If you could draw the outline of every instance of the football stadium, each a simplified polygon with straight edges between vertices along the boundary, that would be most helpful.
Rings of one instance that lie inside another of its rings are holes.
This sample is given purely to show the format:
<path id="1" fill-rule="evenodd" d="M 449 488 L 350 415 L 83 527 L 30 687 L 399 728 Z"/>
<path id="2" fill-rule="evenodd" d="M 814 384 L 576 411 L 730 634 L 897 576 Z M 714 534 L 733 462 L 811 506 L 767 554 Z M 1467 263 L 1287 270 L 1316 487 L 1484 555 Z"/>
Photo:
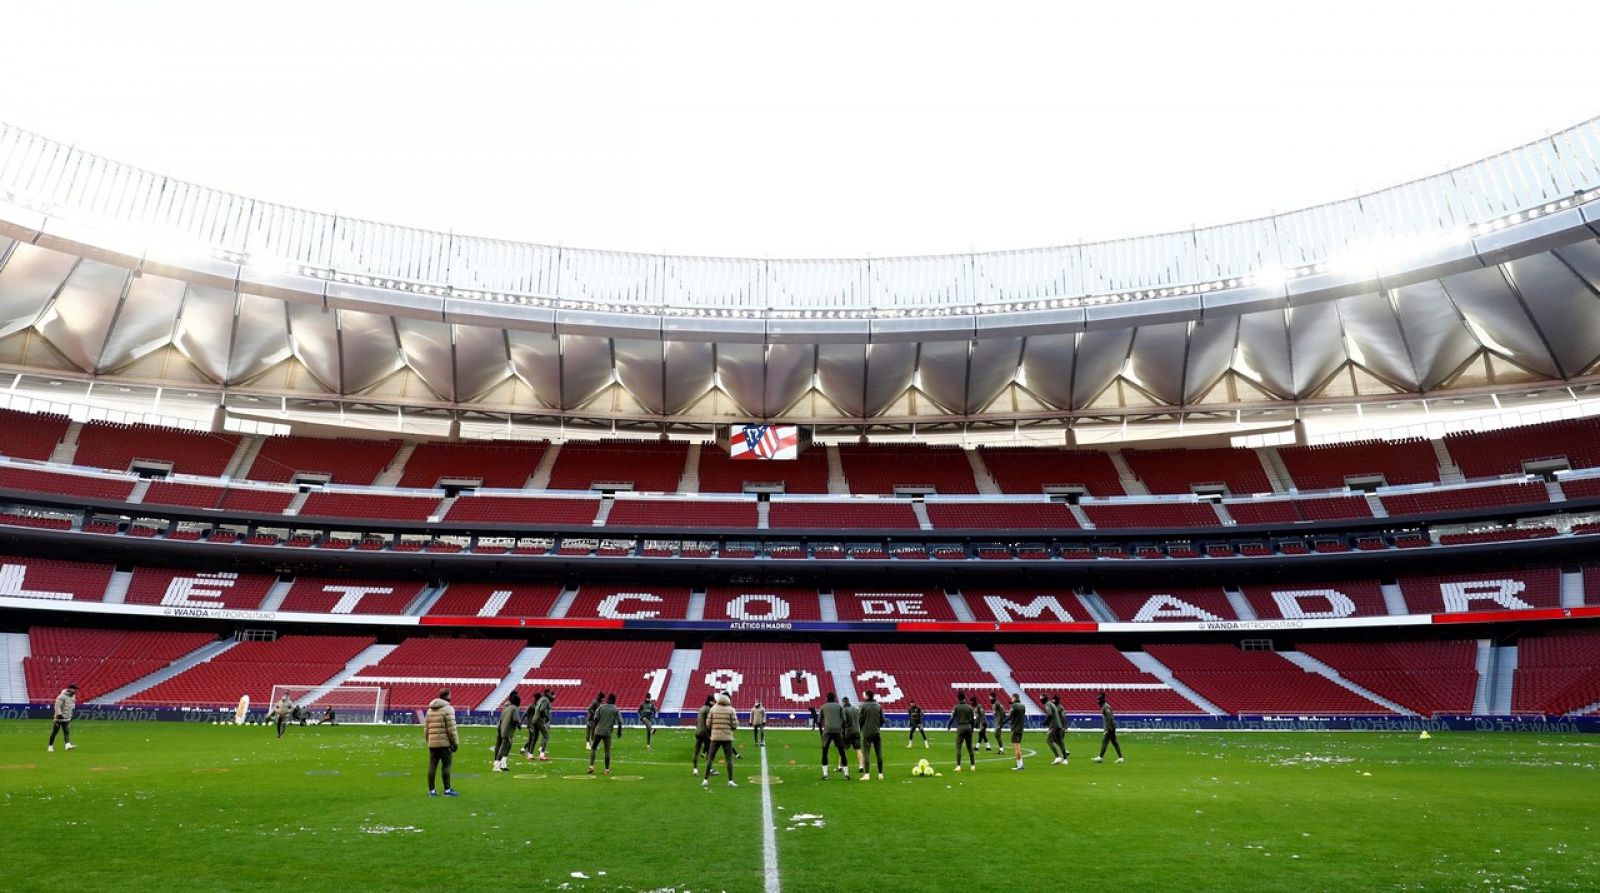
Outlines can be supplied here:
<path id="1" fill-rule="evenodd" d="M 10 889 L 403 889 L 424 886 L 606 891 L 1055 890 L 1600 890 L 1600 147 L 1593 107 L 1423 176 L 1243 219 L 1043 247 L 827 258 L 639 252 L 392 223 L 187 179 L 18 122 L 0 124 L 0 816 Z"/>

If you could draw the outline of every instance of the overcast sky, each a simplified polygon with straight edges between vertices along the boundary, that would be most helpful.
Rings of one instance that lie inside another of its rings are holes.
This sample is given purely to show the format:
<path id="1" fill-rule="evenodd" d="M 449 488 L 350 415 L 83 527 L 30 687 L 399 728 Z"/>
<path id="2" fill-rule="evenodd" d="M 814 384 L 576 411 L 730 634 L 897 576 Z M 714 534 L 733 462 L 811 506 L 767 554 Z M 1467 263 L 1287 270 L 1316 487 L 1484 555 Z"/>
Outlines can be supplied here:
<path id="1" fill-rule="evenodd" d="M 592 247 L 749 256 L 884 255 L 1024 247 L 1139 234 L 1288 210 L 1427 175 L 1600 115 L 1600 77 L 1588 46 L 1600 28 L 1600 3 L 1184 3 L 710 2 L 300 2 L 239 4 L 205 0 L 98 3 L 7 2 L 1 119 L 97 152 L 196 182 L 309 208 L 470 234 Z"/>

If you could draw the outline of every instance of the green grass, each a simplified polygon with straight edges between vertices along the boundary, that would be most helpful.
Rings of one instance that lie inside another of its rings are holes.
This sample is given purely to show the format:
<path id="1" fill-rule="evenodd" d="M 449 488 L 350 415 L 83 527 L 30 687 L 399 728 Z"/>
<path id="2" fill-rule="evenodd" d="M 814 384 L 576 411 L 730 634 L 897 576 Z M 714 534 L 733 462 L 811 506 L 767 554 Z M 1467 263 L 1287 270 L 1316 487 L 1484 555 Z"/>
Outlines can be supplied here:
<path id="1" fill-rule="evenodd" d="M 1400 734 L 1128 734 L 1126 765 L 1088 763 L 1097 736 L 1073 734 L 1074 762 L 1065 769 L 1035 755 L 1021 773 L 991 753 L 976 774 L 950 772 L 948 735 L 935 734 L 932 750 L 906 749 L 900 735 L 889 736 L 887 782 L 819 781 L 815 734 L 776 731 L 768 744 L 779 864 L 784 891 L 1002 890 L 1600 890 L 1600 739 L 1441 732 L 1428 742 Z M 514 761 L 509 776 L 488 773 L 491 730 L 468 728 L 456 763 L 459 800 L 426 798 L 420 730 L 413 728 L 295 728 L 280 742 L 266 729 L 154 723 L 77 723 L 74 752 L 45 753 L 47 722 L 0 723 L 0 827 L 7 889 L 459 889 L 471 886 L 602 891 L 760 891 L 763 869 L 758 751 L 744 742 L 739 788 L 702 791 L 687 770 L 689 739 L 679 731 L 659 735 L 652 754 L 632 729 L 617 749 L 613 780 L 581 778 L 579 733 L 558 729 L 549 765 Z M 927 755 L 943 777 L 913 779 L 908 767 Z M 790 820 L 798 814 L 821 815 L 822 827 Z"/>

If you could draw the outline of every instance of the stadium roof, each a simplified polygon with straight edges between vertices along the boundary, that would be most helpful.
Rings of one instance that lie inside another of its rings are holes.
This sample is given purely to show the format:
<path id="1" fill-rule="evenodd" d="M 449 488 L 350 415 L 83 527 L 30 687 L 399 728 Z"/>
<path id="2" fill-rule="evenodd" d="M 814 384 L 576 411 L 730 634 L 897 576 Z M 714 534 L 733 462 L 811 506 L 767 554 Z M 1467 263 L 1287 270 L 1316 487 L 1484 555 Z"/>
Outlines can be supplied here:
<path id="1" fill-rule="evenodd" d="M 1124 240 L 1009 252 L 875 259 L 772 260 L 651 255 L 514 243 L 397 227 L 271 204 L 124 166 L 10 126 L 0 132 L 0 366 L 15 373 L 339 407 L 402 407 L 420 413 L 559 419 L 575 425 L 687 429 L 749 419 L 788 419 L 825 428 L 991 426 L 1175 418 L 1227 420 L 1419 397 L 1489 399 L 1600 383 L 1600 118 L 1470 165 L 1355 199 L 1233 224 Z"/>

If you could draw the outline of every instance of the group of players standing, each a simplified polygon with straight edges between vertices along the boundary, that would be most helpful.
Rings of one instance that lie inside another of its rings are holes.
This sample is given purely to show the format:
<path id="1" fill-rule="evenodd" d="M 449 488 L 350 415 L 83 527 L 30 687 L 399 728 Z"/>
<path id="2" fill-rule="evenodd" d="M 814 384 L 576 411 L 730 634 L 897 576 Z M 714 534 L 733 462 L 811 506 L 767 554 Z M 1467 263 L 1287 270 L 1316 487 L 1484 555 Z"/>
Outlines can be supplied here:
<path id="1" fill-rule="evenodd" d="M 492 771 L 506 772 L 511 748 L 518 730 L 527 728 L 527 740 L 519 752 L 529 760 L 548 761 L 551 718 L 555 693 L 547 687 L 535 695 L 534 703 L 522 712 L 520 693 L 513 690 L 499 716 Z M 585 747 L 589 754 L 588 774 L 595 774 L 596 760 L 603 749 L 603 772 L 610 776 L 613 738 L 621 738 L 624 726 L 615 693 L 598 692 L 586 710 L 585 733 Z M 647 751 L 651 749 L 657 707 L 648 695 L 636 710 L 645 730 Z"/>
<path id="2" fill-rule="evenodd" d="M 977 695 L 959 692 L 947 726 L 956 732 L 956 772 L 962 771 L 962 752 L 965 747 L 970 772 L 976 770 L 975 744 L 989 751 L 990 717 L 994 719 L 996 744 L 1003 750 L 999 734 L 1009 726 L 1015 763 L 1012 770 L 1022 770 L 1024 766 L 1022 743 L 1027 715 L 1020 694 L 1012 694 L 1008 708 L 991 692 L 987 710 Z M 1068 765 L 1070 754 L 1064 743 L 1068 720 L 1058 694 L 1040 699 L 1045 715 L 1046 742 L 1053 754 L 1052 765 Z M 1115 715 L 1103 691 L 1096 699 L 1102 718 L 1102 739 L 1099 754 L 1092 761 L 1102 762 L 1108 746 L 1115 748 L 1118 764 L 1124 761 L 1117 735 Z M 921 735 L 924 746 L 928 747 L 923 710 L 913 702 L 908 709 L 910 725 L 906 747 L 912 747 L 917 735 Z M 827 776 L 827 740 L 824 732 L 824 777 Z"/>

